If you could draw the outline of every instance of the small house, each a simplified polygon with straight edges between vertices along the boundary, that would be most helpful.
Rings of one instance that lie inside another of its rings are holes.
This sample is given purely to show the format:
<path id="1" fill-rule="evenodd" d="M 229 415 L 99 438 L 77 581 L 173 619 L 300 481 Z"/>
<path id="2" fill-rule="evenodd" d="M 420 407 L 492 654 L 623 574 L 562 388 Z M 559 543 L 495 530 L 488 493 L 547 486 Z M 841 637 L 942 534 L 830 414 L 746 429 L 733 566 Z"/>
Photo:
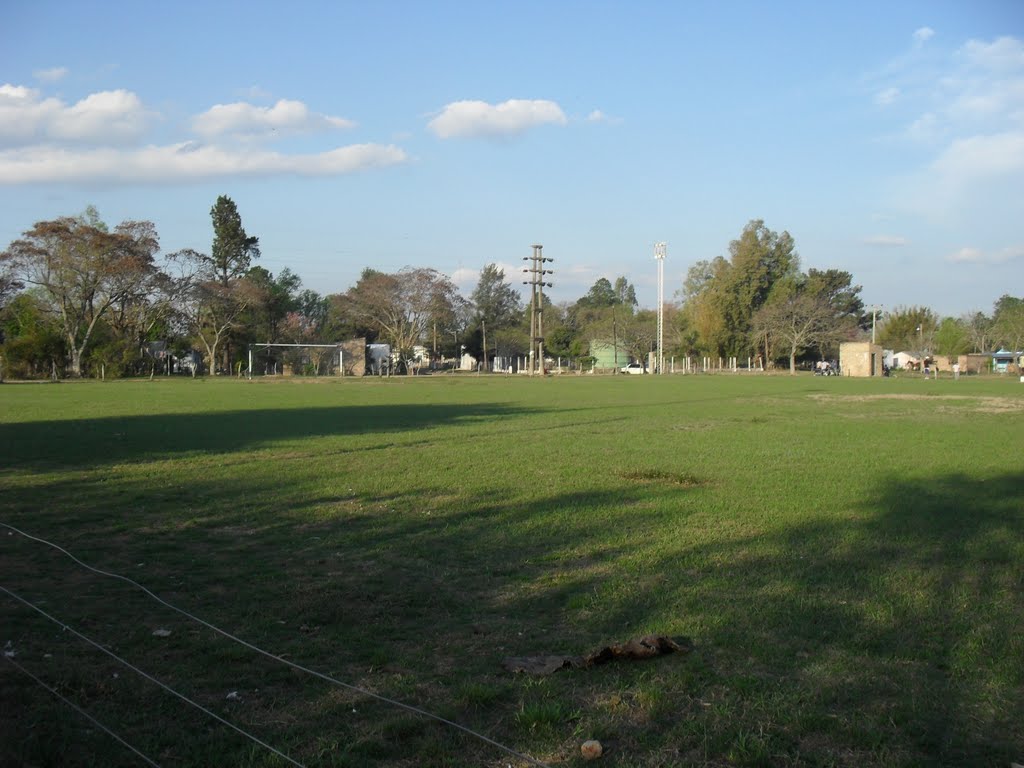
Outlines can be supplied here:
<path id="1" fill-rule="evenodd" d="M 1000 349 L 992 354 L 992 361 L 993 371 L 999 373 L 1016 372 L 1020 372 L 1020 358 L 1024 356 L 1024 352 L 1011 352 L 1005 349 Z"/>
<path id="2" fill-rule="evenodd" d="M 883 372 L 883 350 L 881 346 L 867 342 L 847 342 L 840 344 L 840 369 L 845 376 L 863 377 L 882 376 Z"/>
<path id="3" fill-rule="evenodd" d="M 629 353 L 623 345 L 619 343 L 618 348 L 610 342 L 599 340 L 591 340 L 590 345 L 590 355 L 594 360 L 593 369 L 597 371 L 604 370 L 608 371 L 627 366 L 631 361 Z"/>

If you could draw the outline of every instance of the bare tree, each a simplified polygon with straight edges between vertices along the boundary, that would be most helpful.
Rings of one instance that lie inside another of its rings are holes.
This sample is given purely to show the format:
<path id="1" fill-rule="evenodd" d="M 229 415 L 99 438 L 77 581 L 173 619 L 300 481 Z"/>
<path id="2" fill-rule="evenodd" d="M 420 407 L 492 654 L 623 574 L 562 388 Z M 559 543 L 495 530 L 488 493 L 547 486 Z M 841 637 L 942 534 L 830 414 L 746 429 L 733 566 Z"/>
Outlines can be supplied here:
<path id="1" fill-rule="evenodd" d="M 358 322 L 370 328 L 391 345 L 393 354 L 401 360 L 411 359 L 413 347 L 422 342 L 433 319 L 454 313 L 459 297 L 449 278 L 433 269 L 406 267 L 396 273 L 384 273 L 370 269 L 365 270 L 357 283 L 347 294 L 350 312 Z"/>
<path id="2" fill-rule="evenodd" d="M 41 287 L 50 301 L 52 311 L 58 316 L 70 356 L 70 369 L 73 376 L 82 376 L 82 361 L 98 323 L 115 304 L 137 289 L 155 269 L 153 257 L 160 247 L 155 228 L 150 222 L 125 222 L 111 234 L 98 218 L 93 208 L 84 215 L 39 222 L 20 239 L 13 242 L 0 256 L 15 278 L 27 285 Z"/>
<path id="3" fill-rule="evenodd" d="M 752 334 L 759 340 L 769 338 L 788 351 L 790 374 L 796 375 L 796 356 L 804 349 L 829 342 L 834 339 L 840 331 L 840 325 L 837 321 L 835 311 L 822 296 L 799 290 L 795 290 L 766 304 L 756 312 L 753 318 Z"/>
<path id="4" fill-rule="evenodd" d="M 246 309 L 259 299 L 259 289 L 245 278 L 229 278 L 226 283 L 222 281 L 210 259 L 203 254 L 190 250 L 183 250 L 172 255 L 169 260 L 178 265 L 179 273 L 176 278 L 179 316 L 194 338 L 203 345 L 211 374 L 217 374 L 217 356 L 221 346 L 232 329 L 236 327 Z"/>

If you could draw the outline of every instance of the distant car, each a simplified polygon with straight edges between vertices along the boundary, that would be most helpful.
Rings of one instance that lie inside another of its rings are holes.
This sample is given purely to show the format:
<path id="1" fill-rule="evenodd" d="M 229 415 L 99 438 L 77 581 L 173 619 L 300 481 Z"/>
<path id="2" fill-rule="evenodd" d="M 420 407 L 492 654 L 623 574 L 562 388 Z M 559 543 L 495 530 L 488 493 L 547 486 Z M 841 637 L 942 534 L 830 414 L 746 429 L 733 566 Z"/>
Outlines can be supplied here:
<path id="1" fill-rule="evenodd" d="M 642 364 L 638 363 L 632 363 L 626 366 L 625 366 L 620 369 L 621 372 L 627 374 L 645 374 L 646 372 Z"/>

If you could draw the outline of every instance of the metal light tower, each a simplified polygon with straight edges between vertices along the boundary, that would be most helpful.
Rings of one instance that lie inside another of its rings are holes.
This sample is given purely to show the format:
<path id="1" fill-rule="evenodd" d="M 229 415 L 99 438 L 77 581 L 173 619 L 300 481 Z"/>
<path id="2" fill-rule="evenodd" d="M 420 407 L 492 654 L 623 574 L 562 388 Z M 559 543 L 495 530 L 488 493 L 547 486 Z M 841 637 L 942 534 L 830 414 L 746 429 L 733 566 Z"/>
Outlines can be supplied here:
<path id="1" fill-rule="evenodd" d="M 657 262 L 658 288 L 657 323 L 657 355 L 656 362 L 658 375 L 664 373 L 664 346 L 663 342 L 664 326 L 664 261 L 668 245 L 664 242 L 655 243 L 655 258 Z"/>
<path id="2" fill-rule="evenodd" d="M 553 287 L 552 283 L 545 281 L 545 275 L 553 274 L 553 270 L 544 269 L 544 264 L 554 260 L 541 255 L 543 246 L 535 243 L 532 256 L 523 258 L 524 261 L 531 261 L 530 266 L 521 270 L 531 277 L 523 283 L 531 286 L 531 319 L 529 372 L 531 376 L 538 372 L 543 374 L 544 370 L 543 334 L 543 287 Z"/>

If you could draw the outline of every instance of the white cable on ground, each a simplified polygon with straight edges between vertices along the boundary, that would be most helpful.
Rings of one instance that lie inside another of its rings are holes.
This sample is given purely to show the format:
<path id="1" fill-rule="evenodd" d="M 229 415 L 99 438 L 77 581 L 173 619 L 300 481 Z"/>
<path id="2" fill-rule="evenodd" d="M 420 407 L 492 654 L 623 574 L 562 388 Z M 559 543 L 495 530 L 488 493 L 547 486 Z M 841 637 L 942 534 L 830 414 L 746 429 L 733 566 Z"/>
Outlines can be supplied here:
<path id="1" fill-rule="evenodd" d="M 262 649 L 166 601 L 144 586 L 128 577 L 96 568 L 84 562 L 60 546 L 42 538 L 34 536 L 5 523 L 0 522 L 0 526 L 31 540 L 44 544 L 62 553 L 82 567 L 97 574 L 122 581 L 135 587 L 166 607 L 208 628 L 224 637 L 268 658 L 343 688 L 433 720 L 454 728 L 539 768 L 551 768 L 547 764 L 521 753 L 467 727 L 409 704 L 404 703 L 342 681 Z"/>
<path id="2" fill-rule="evenodd" d="M 112 737 L 143 760 L 147 764 L 156 768 L 161 768 L 158 764 L 76 704 L 64 696 L 11 658 L 6 656 L 7 661 L 24 674 L 33 680 L 45 689 L 75 710 L 94 725 Z"/>
<path id="3" fill-rule="evenodd" d="M 102 652 L 166 691 L 195 708 L 277 755 L 298 768 L 305 768 L 304 765 L 268 744 L 182 694 L 127 661 L 67 624 L 52 616 L 37 606 L 8 589 L 0 584 L 0 590 L 24 605 L 34 610 L 66 631 L 70 632 Z"/>

